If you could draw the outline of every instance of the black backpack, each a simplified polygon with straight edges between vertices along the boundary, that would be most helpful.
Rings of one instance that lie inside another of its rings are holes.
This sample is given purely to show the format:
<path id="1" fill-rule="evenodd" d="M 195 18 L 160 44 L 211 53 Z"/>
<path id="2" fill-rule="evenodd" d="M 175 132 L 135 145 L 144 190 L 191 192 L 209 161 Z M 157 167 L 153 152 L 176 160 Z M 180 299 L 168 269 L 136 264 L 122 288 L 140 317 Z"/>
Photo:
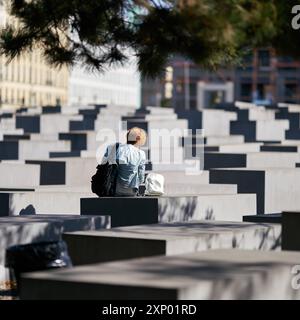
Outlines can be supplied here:
<path id="1" fill-rule="evenodd" d="M 109 164 L 109 160 L 104 164 L 102 164 L 98 165 L 96 169 L 97 169 L 96 174 L 92 176 L 91 183 L 91 188 L 92 192 L 98 195 L 99 197 L 114 196 L 115 192 L 117 176 L 118 176 L 118 160 L 117 162 L 116 160 L 117 164 Z M 119 143 L 117 143 L 116 146 L 116 154 L 117 152 L 119 147 Z M 111 152 L 114 152 L 115 148 L 113 147 Z"/>

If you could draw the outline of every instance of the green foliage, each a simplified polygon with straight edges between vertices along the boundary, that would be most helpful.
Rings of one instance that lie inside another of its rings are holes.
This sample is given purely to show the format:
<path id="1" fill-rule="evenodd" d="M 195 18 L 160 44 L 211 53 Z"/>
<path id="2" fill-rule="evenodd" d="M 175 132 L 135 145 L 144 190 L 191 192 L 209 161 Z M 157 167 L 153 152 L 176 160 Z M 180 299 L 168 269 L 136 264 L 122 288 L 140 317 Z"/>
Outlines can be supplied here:
<path id="1" fill-rule="evenodd" d="M 186 3 L 182 1 L 136 0 L 93 0 L 89 1 L 75 0 L 11 0 L 11 13 L 20 23 L 18 27 L 8 26 L 0 32 L 0 52 L 12 59 L 25 51 L 36 47 L 40 47 L 48 62 L 57 66 L 64 64 L 71 65 L 79 61 L 89 68 L 101 71 L 113 64 L 123 64 L 128 58 L 128 50 L 134 53 L 138 60 L 138 66 L 143 76 L 153 77 L 161 73 L 170 56 L 177 54 L 184 56 L 203 66 L 214 67 L 235 61 L 249 49 L 263 45 L 275 45 L 280 49 L 281 40 L 287 44 L 283 47 L 288 50 L 287 42 L 292 40 L 295 35 L 290 29 L 290 6 L 295 1 L 275 0 L 196 0 Z M 298 42 L 293 47 L 299 51 Z M 285 39 L 286 34 L 291 35 Z"/>

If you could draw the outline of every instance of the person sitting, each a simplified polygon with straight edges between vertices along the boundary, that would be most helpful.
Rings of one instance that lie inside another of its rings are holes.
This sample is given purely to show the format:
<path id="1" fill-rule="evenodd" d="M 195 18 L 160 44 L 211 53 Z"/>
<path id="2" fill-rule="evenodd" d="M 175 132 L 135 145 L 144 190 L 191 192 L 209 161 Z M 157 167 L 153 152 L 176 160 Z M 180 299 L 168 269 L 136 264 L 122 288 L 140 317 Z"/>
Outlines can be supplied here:
<path id="1" fill-rule="evenodd" d="M 146 133 L 142 128 L 134 127 L 127 131 L 127 144 L 120 144 L 116 153 L 116 158 L 118 165 L 118 174 L 116 183 L 115 196 L 135 196 L 138 194 L 139 186 L 144 182 L 145 178 L 145 173 L 146 155 L 144 151 L 139 148 L 146 143 Z M 108 156 L 111 152 L 113 146 L 109 146 L 106 150 L 103 158 L 102 163 L 108 161 Z"/>

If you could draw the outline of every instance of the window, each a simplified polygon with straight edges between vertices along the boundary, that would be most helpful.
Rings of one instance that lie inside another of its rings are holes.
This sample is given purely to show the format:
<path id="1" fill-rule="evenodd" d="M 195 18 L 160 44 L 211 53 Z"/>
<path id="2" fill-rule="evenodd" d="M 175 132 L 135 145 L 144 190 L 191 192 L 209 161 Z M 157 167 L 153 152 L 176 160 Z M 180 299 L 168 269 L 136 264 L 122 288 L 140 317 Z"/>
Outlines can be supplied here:
<path id="1" fill-rule="evenodd" d="M 270 65 L 270 51 L 268 50 L 259 50 L 258 55 L 258 63 L 260 67 L 269 67 Z"/>
<path id="2" fill-rule="evenodd" d="M 197 101 L 195 99 L 191 99 L 190 102 L 190 109 L 192 110 L 196 110 L 197 108 Z"/>
<path id="3" fill-rule="evenodd" d="M 197 94 L 197 83 L 190 83 L 189 87 L 190 95 L 192 96 L 196 96 Z"/>
<path id="4" fill-rule="evenodd" d="M 284 91 L 285 97 L 292 98 L 296 96 L 297 92 L 297 84 L 293 83 L 286 83 L 284 87 Z"/>
<path id="5" fill-rule="evenodd" d="M 241 86 L 241 96 L 243 97 L 247 97 L 251 96 L 252 87 L 251 83 L 242 83 Z"/>

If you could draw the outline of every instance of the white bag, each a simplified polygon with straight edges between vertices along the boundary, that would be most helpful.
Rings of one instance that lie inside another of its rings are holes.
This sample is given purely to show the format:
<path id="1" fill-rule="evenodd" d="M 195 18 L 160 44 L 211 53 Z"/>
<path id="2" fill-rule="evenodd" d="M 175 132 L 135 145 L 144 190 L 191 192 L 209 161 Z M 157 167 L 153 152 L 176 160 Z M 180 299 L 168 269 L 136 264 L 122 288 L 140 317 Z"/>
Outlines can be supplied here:
<path id="1" fill-rule="evenodd" d="M 163 195 L 164 193 L 164 176 L 160 174 L 154 173 L 149 173 L 146 178 L 145 183 L 145 195 Z"/>

